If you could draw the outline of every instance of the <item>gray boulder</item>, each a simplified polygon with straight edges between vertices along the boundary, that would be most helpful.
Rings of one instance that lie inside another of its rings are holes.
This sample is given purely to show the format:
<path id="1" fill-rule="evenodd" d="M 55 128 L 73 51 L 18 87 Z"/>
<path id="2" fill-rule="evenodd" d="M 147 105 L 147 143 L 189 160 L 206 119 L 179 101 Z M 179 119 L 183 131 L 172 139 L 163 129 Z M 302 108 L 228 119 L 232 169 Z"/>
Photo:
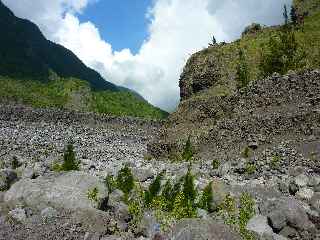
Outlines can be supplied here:
<path id="1" fill-rule="evenodd" d="M 302 187 L 306 187 L 308 185 L 309 179 L 306 175 L 302 174 L 301 174 L 297 176 L 296 176 L 294 180 L 295 184 L 299 187 L 301 188 Z"/>
<path id="2" fill-rule="evenodd" d="M 22 203 L 37 209 L 42 210 L 50 206 L 54 208 L 74 209 L 91 209 L 96 207 L 97 203 L 88 199 L 88 191 L 97 188 L 98 192 L 97 197 L 99 201 L 107 198 L 107 190 L 105 185 L 96 177 L 80 172 L 67 172 L 65 173 L 54 174 L 44 177 L 40 177 L 36 179 L 23 179 L 13 185 L 9 191 L 5 194 L 4 201 L 9 202 Z"/>
<path id="3" fill-rule="evenodd" d="M 287 197 L 283 197 L 278 199 L 268 201 L 260 206 L 260 210 L 263 215 L 267 215 L 270 221 L 272 227 L 278 231 L 282 229 L 285 224 L 300 231 L 315 229 L 313 223 L 309 220 L 307 212 L 303 204 L 297 200 L 293 198 Z"/>
<path id="4" fill-rule="evenodd" d="M 273 232 L 272 228 L 268 225 L 268 218 L 264 216 L 260 215 L 257 215 L 250 219 L 246 227 L 246 229 L 255 233 L 261 236 L 264 234 L 272 234 Z"/>
<path id="5" fill-rule="evenodd" d="M 12 210 L 8 213 L 9 216 L 19 222 L 25 222 L 27 218 L 27 215 L 25 210 L 21 208 L 17 208 Z"/>
<path id="6" fill-rule="evenodd" d="M 315 209 L 319 214 L 320 212 L 320 193 L 318 192 L 314 194 L 310 201 L 310 203 L 313 209 Z"/>
<path id="7" fill-rule="evenodd" d="M 4 191 L 8 190 L 13 183 L 17 180 L 17 175 L 15 171 L 14 170 L 4 169 L 5 170 L 0 170 L 0 191 Z"/>
<path id="8" fill-rule="evenodd" d="M 237 240 L 242 239 L 240 235 L 232 230 L 229 226 L 211 221 L 207 220 L 193 219 L 183 219 L 177 224 L 175 226 L 169 234 L 169 239 L 172 240 L 209 240 L 207 239 L 214 240 Z"/>

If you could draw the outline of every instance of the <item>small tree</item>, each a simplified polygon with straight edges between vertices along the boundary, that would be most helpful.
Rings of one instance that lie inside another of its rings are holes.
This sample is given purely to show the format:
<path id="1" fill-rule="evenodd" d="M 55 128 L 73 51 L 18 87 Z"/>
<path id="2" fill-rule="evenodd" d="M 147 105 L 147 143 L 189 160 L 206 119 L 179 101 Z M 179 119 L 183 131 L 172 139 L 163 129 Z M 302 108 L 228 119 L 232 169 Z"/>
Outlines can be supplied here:
<path id="1" fill-rule="evenodd" d="M 298 18 L 296 8 L 293 6 L 291 6 L 290 16 L 291 18 L 291 22 L 295 25 L 297 25 L 298 21 Z"/>
<path id="2" fill-rule="evenodd" d="M 215 36 L 213 34 L 212 39 L 212 45 L 215 45 L 217 42 Z"/>
<path id="3" fill-rule="evenodd" d="M 192 160 L 194 153 L 193 148 L 191 142 L 191 136 L 189 136 L 184 148 L 184 150 L 182 154 L 182 158 L 186 161 L 190 162 Z"/>
<path id="4" fill-rule="evenodd" d="M 61 170 L 64 171 L 68 171 L 79 170 L 79 164 L 81 164 L 77 161 L 76 160 L 75 155 L 74 148 L 72 144 L 68 144 L 66 150 L 64 154 L 64 158 L 63 162 L 61 166 Z"/>
<path id="5" fill-rule="evenodd" d="M 158 195 L 161 189 L 161 182 L 163 178 L 164 172 L 160 172 L 162 173 L 158 174 L 154 181 L 150 184 L 149 188 L 144 194 L 145 201 L 145 205 L 148 206 L 152 203 L 153 199 Z"/>
<path id="6" fill-rule="evenodd" d="M 295 37 L 295 33 L 289 28 L 283 27 L 281 31 L 276 35 L 270 37 L 269 41 L 261 53 L 260 71 L 261 71 L 263 77 L 268 76 L 275 72 L 282 74 L 286 73 L 290 70 L 294 70 L 299 68 L 303 66 L 303 59 L 305 55 L 303 51 L 299 51 L 299 47 Z"/>
<path id="7" fill-rule="evenodd" d="M 285 23 L 285 25 L 288 25 L 288 18 L 289 20 L 288 15 L 287 7 L 285 4 L 284 6 L 283 15 Z"/>
<path id="8" fill-rule="evenodd" d="M 187 173 L 184 177 L 183 189 L 183 193 L 187 201 L 193 204 L 197 196 L 197 191 L 195 187 L 194 181 L 194 177 L 192 174 L 190 166 Z"/>
<path id="9" fill-rule="evenodd" d="M 131 170 L 127 164 L 119 171 L 117 178 L 117 187 L 122 191 L 123 191 L 125 199 L 126 201 L 128 198 L 129 194 L 134 187 L 134 178 L 132 173 Z"/>
<path id="10" fill-rule="evenodd" d="M 236 77 L 237 84 L 237 88 L 240 89 L 246 87 L 250 81 L 249 74 L 249 69 L 248 65 L 246 61 L 245 55 L 243 49 L 240 49 L 239 52 L 239 62 L 237 66 Z"/>

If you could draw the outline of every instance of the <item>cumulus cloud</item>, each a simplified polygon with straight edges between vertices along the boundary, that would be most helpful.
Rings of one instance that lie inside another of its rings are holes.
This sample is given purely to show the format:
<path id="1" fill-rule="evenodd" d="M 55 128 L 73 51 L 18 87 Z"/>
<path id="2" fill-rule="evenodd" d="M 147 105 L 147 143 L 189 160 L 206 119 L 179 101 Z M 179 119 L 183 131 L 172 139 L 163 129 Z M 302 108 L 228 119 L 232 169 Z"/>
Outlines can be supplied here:
<path id="1" fill-rule="evenodd" d="M 113 50 L 107 39 L 102 39 L 98 30 L 92 22 L 80 22 L 76 15 L 84 11 L 88 4 L 92 4 L 98 0 L 52 0 L 48 1 L 38 0 L 4 0 L 4 2 L 17 16 L 31 20 L 39 26 L 47 38 L 63 45 L 71 50 L 85 63 L 96 70 L 109 81 L 135 90 L 141 94 L 151 103 L 168 110 L 174 109 L 179 100 L 179 90 L 178 86 L 179 76 L 186 61 L 190 54 L 207 46 L 213 34 L 220 41 L 230 41 L 240 36 L 244 27 L 253 22 L 257 22 L 269 25 L 279 24 L 282 20 L 282 8 L 284 4 L 290 4 L 292 0 L 227 0 L 223 1 L 215 0 L 155 0 L 146 15 L 149 19 L 149 37 L 145 40 L 137 54 L 132 54 L 129 49 L 124 49 L 118 52 Z"/>

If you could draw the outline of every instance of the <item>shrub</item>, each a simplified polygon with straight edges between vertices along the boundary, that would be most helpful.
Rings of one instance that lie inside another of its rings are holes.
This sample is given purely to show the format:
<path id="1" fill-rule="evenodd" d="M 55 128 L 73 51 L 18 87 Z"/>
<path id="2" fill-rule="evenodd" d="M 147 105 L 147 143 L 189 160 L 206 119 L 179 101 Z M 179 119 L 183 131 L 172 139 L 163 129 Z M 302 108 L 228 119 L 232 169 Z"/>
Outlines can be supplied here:
<path id="1" fill-rule="evenodd" d="M 244 51 L 242 50 L 244 49 L 240 49 L 239 52 L 239 61 L 237 67 L 236 75 L 237 87 L 239 89 L 246 87 L 250 81 L 249 70 L 248 64 L 247 64 Z"/>
<path id="2" fill-rule="evenodd" d="M 180 192 L 175 199 L 174 204 L 172 215 L 173 215 L 175 219 L 190 218 L 196 217 L 196 209 L 184 194 L 183 192 Z"/>
<path id="3" fill-rule="evenodd" d="M 253 163 L 247 163 L 246 166 L 245 172 L 250 175 L 255 173 L 256 171 L 256 165 Z"/>
<path id="4" fill-rule="evenodd" d="M 127 201 L 129 194 L 134 187 L 134 178 L 132 174 L 131 170 L 127 164 L 119 171 L 117 178 L 117 187 L 125 194 L 125 198 Z"/>
<path id="5" fill-rule="evenodd" d="M 161 196 L 166 200 L 166 210 L 168 211 L 172 211 L 174 206 L 174 202 L 179 193 L 180 193 L 181 189 L 181 180 L 177 182 L 172 186 L 172 185 L 170 180 L 168 180 L 164 186 Z"/>
<path id="6" fill-rule="evenodd" d="M 189 168 L 187 173 L 184 177 L 183 190 L 183 192 L 185 199 L 193 205 L 195 200 L 197 196 L 197 191 L 195 187 L 194 181 L 194 177 L 191 172 L 191 169 Z"/>
<path id="7" fill-rule="evenodd" d="M 252 24 L 246 27 L 242 33 L 242 37 L 243 37 L 248 34 L 252 34 L 258 32 L 262 29 L 262 26 L 260 24 L 256 23 L 252 23 Z"/>
<path id="8" fill-rule="evenodd" d="M 194 155 L 194 151 L 191 143 L 191 136 L 189 136 L 187 141 L 186 142 L 183 153 L 182 154 L 182 158 L 186 161 L 191 161 Z"/>
<path id="9" fill-rule="evenodd" d="M 145 205 L 148 206 L 149 206 L 152 201 L 159 193 L 161 189 L 161 182 L 163 178 L 164 173 L 162 172 L 159 174 L 158 174 L 154 181 L 150 184 L 149 188 L 144 194 Z"/>
<path id="10" fill-rule="evenodd" d="M 268 42 L 266 46 L 262 47 L 261 57 L 261 61 L 259 65 L 260 71 L 263 77 L 269 76 L 275 72 L 282 74 L 286 74 L 290 70 L 295 70 L 300 68 L 304 66 L 304 62 L 302 61 L 305 57 L 305 53 L 301 50 L 296 40 L 294 31 L 287 26 L 284 26 L 281 31 L 277 34 L 270 37 Z"/>
<path id="11" fill-rule="evenodd" d="M 249 147 L 245 147 L 242 152 L 242 154 L 241 152 L 242 157 L 246 158 L 250 157 L 250 148 Z"/>
<path id="12" fill-rule="evenodd" d="M 96 203 L 98 202 L 98 188 L 96 187 L 90 190 L 88 190 L 87 195 L 88 199 Z"/>
<path id="13" fill-rule="evenodd" d="M 117 182 L 112 175 L 107 175 L 104 180 L 104 182 L 108 190 L 108 194 L 111 194 L 117 187 Z"/>
<path id="14" fill-rule="evenodd" d="M 271 168 L 276 169 L 278 168 L 281 160 L 283 160 L 280 158 L 282 157 L 277 154 L 275 154 L 274 156 L 273 154 L 270 164 Z"/>
<path id="15" fill-rule="evenodd" d="M 240 232 L 243 238 L 244 239 L 248 240 L 255 239 L 251 233 L 247 230 L 246 231 L 246 226 L 248 222 L 255 214 L 255 203 L 252 197 L 247 193 L 243 193 L 240 198 L 240 207 L 239 212 L 238 223 L 240 228 Z"/>
<path id="16" fill-rule="evenodd" d="M 66 149 L 64 153 L 63 163 L 62 164 L 56 163 L 53 164 L 52 169 L 52 170 L 57 172 L 62 171 L 78 171 L 79 169 L 80 162 L 76 161 L 75 155 L 74 148 L 72 144 L 68 144 Z"/>
<path id="17" fill-rule="evenodd" d="M 64 158 L 63 162 L 61 166 L 61 170 L 64 171 L 80 170 L 79 169 L 79 162 L 76 161 L 75 155 L 74 148 L 72 144 L 68 144 L 67 147 L 67 148 L 64 154 Z"/>
<path id="18" fill-rule="evenodd" d="M 214 169 L 218 169 L 219 168 L 221 164 L 219 160 L 215 159 L 212 161 L 212 168 Z"/>
<path id="19" fill-rule="evenodd" d="M 200 209 L 201 208 L 207 210 L 208 212 L 212 212 L 213 211 L 212 206 L 213 195 L 212 186 L 212 182 L 210 182 L 204 189 L 198 205 Z"/>

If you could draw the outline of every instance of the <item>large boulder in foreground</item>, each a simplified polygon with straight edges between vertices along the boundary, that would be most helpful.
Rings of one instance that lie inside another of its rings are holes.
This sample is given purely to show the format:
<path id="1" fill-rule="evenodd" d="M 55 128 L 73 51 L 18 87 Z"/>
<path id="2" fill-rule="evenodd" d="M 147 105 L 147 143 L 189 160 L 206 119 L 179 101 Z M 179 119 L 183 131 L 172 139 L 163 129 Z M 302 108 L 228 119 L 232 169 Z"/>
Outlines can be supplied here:
<path id="1" fill-rule="evenodd" d="M 235 232 L 226 225 L 207 220 L 195 219 L 184 219 L 175 226 L 171 232 L 169 238 L 171 240 L 208 240 L 206 239 L 215 240 L 237 240 L 241 239 L 241 236 Z"/>
<path id="2" fill-rule="evenodd" d="M 96 207 L 96 203 L 88 199 L 88 191 L 97 188 L 98 190 L 98 199 L 107 199 L 107 188 L 98 178 L 82 172 L 66 172 L 64 173 L 56 173 L 51 175 L 40 177 L 36 179 L 23 179 L 15 183 L 5 195 L 4 199 L 6 202 L 21 203 L 33 208 L 40 210 L 47 208 L 49 206 L 56 208 L 60 208 L 73 210 L 80 209 L 91 209 Z"/>

